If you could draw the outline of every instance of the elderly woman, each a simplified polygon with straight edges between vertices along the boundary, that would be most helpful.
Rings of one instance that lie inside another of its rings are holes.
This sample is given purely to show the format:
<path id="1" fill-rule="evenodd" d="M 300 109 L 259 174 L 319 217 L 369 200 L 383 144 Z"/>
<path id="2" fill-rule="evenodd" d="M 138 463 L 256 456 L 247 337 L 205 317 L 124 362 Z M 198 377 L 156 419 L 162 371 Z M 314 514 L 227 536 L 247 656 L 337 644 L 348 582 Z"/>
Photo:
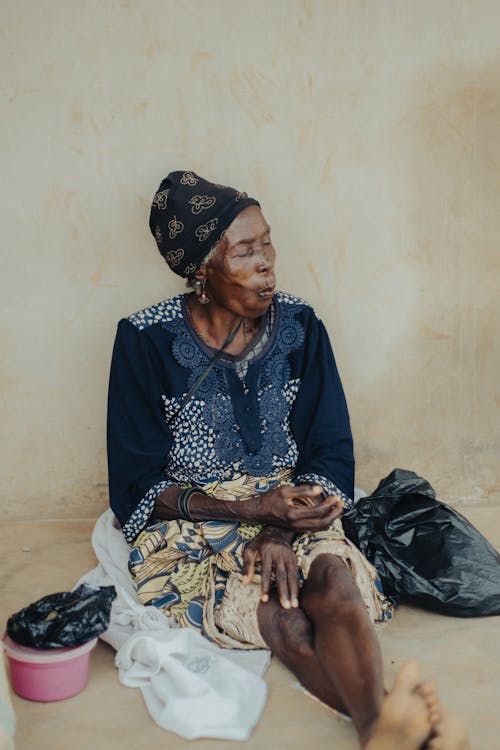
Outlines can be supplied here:
<path id="1" fill-rule="evenodd" d="M 131 546 L 129 566 L 141 603 L 159 608 L 182 625 L 195 628 L 220 647 L 245 649 L 270 648 L 314 696 L 351 716 L 363 746 L 376 747 L 374 730 L 384 698 L 380 654 L 373 624 L 391 616 L 391 606 L 381 592 L 375 570 L 344 535 L 340 515 L 352 503 L 354 462 L 347 406 L 326 329 L 307 302 L 275 290 L 275 253 L 269 227 L 257 201 L 234 189 L 206 181 L 192 172 L 172 172 L 161 184 L 153 200 L 149 226 L 170 269 L 188 280 L 193 289 L 120 320 L 113 353 L 109 394 L 108 448 L 111 505 Z"/>

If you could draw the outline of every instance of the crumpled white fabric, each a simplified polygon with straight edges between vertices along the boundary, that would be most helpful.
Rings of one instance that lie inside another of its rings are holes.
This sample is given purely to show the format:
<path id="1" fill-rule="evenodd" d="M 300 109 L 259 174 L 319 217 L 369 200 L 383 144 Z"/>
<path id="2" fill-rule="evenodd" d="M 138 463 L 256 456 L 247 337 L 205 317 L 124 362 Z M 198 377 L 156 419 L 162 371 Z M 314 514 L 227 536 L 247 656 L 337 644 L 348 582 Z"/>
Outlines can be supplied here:
<path id="1" fill-rule="evenodd" d="M 140 688 L 150 715 L 161 727 L 174 732 L 189 740 L 205 737 L 241 740 L 248 739 L 264 708 L 267 688 L 262 676 L 269 663 L 270 656 L 268 651 L 241 651 L 221 649 L 203 638 L 197 631 L 178 627 L 173 620 L 154 607 L 145 607 L 138 602 L 134 586 L 127 570 L 129 549 L 120 530 L 114 527 L 114 514 L 108 509 L 97 521 L 92 537 L 92 544 L 99 564 L 96 568 L 83 576 L 79 582 L 97 586 L 114 585 L 118 595 L 113 603 L 109 629 L 100 636 L 116 650 L 115 663 L 119 670 L 119 679 L 124 685 Z"/>

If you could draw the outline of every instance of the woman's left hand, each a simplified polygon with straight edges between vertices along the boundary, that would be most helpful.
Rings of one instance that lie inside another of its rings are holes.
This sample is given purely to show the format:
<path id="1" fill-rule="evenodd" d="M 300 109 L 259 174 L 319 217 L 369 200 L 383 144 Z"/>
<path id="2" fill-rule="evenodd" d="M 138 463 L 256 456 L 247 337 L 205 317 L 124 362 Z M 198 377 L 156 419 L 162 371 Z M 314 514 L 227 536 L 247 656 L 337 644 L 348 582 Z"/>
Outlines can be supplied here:
<path id="1" fill-rule="evenodd" d="M 299 590 L 297 558 L 291 546 L 291 542 L 296 534 L 284 529 L 266 525 L 252 541 L 247 544 L 243 553 L 243 583 L 248 586 L 254 578 L 256 562 L 261 561 L 261 599 L 263 603 L 268 602 L 272 576 L 273 572 L 279 600 L 283 608 L 298 607 L 298 594 Z"/>

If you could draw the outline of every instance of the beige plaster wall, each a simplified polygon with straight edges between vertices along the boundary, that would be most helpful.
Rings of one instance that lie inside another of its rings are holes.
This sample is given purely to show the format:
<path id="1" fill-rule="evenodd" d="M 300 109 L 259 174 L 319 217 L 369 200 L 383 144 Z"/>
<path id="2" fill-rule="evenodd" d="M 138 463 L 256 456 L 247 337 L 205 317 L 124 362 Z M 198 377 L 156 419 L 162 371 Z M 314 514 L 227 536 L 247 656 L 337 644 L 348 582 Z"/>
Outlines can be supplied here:
<path id="1" fill-rule="evenodd" d="M 349 401 L 357 451 L 358 483 L 369 489 L 397 464 L 424 473 L 445 500 L 493 500 L 499 484 L 500 362 L 499 330 L 500 130 L 500 4 L 495 0 L 368 0 L 194 0 L 3 0 L 0 48 L 2 170 L 2 418 L 2 514 L 9 516 L 92 516 L 106 504 L 105 413 L 108 366 L 117 319 L 182 289 L 157 253 L 147 227 L 148 205 L 159 180 L 171 169 L 189 168 L 258 196 L 274 231 L 280 286 L 313 302 L 330 330 Z"/>

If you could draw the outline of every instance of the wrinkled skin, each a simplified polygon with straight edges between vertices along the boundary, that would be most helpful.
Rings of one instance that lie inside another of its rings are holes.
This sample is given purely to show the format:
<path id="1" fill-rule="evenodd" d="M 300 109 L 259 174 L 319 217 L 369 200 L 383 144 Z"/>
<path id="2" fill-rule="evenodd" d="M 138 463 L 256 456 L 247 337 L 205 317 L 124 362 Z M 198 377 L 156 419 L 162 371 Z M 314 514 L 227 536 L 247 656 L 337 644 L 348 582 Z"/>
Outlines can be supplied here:
<path id="1" fill-rule="evenodd" d="M 270 236 L 270 228 L 258 206 L 250 206 L 239 214 L 226 231 L 222 239 L 217 245 L 215 254 L 207 264 L 202 265 L 194 278 L 205 284 L 209 304 L 205 305 L 191 304 L 191 312 L 195 326 L 206 340 L 214 346 L 220 346 L 230 329 L 242 318 L 248 320 L 251 335 L 255 335 L 260 317 L 265 314 L 271 304 L 276 282 L 274 268 L 276 254 Z M 242 329 L 227 351 L 238 355 L 248 343 Z"/>

